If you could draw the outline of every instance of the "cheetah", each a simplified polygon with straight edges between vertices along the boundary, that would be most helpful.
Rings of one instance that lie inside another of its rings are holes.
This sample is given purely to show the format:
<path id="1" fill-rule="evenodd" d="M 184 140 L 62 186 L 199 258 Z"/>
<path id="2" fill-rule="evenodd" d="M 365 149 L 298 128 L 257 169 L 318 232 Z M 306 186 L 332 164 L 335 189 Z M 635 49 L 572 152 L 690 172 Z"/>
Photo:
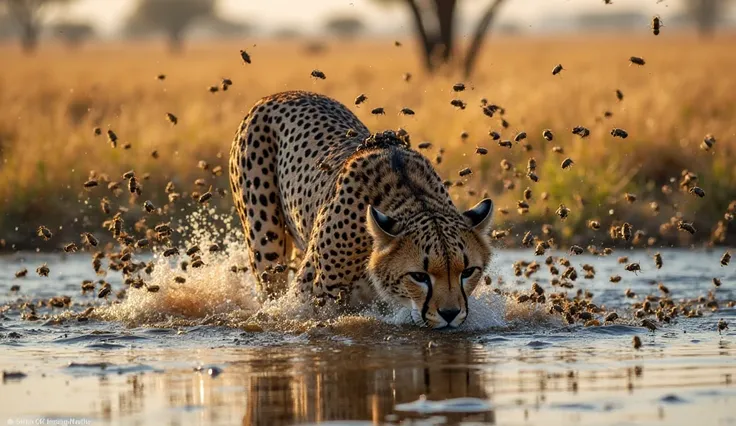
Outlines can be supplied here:
<path id="1" fill-rule="evenodd" d="M 242 223 L 249 258 L 259 292 L 265 300 L 292 292 L 316 308 L 331 300 L 349 306 L 361 306 L 375 302 L 390 306 L 410 308 L 412 321 L 417 325 L 433 328 L 459 327 L 468 316 L 468 299 L 487 270 L 491 255 L 490 229 L 494 210 L 492 200 L 484 199 L 467 211 L 461 212 L 455 207 L 442 180 L 426 157 L 412 149 L 406 133 L 389 131 L 373 134 L 344 104 L 323 95 L 300 91 L 287 91 L 263 98 L 252 107 L 240 125 L 231 148 L 229 168 L 231 188 L 237 213 Z M 291 282 L 285 265 L 297 249 L 302 258 Z"/>

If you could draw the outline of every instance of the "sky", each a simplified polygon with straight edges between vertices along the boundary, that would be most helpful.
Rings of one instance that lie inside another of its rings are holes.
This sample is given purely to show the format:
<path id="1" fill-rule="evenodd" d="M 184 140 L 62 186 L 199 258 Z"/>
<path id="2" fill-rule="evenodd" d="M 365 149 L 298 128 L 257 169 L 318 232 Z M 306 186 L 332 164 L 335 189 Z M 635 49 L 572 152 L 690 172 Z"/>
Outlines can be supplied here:
<path id="1" fill-rule="evenodd" d="M 221 15 L 235 21 L 245 21 L 256 24 L 259 30 L 267 31 L 287 27 L 295 27 L 303 32 L 312 33 L 318 31 L 327 16 L 339 14 L 353 14 L 362 16 L 368 27 L 377 31 L 410 28 L 410 22 L 402 1 L 398 1 L 396 6 L 388 8 L 379 5 L 372 0 L 220 0 Z M 680 0 L 617 0 L 613 0 L 613 5 L 605 5 L 602 0 L 508 0 L 504 5 L 498 17 L 500 21 L 511 21 L 526 26 L 532 26 L 540 20 L 549 15 L 560 16 L 572 15 L 583 11 L 636 11 L 648 14 L 657 14 L 663 17 L 680 10 Z M 77 0 L 73 8 L 63 16 L 91 20 L 102 35 L 110 35 L 119 30 L 124 19 L 135 5 L 136 0 Z M 477 17 L 488 4 L 488 0 L 460 0 L 460 22 L 471 22 L 472 18 Z"/>

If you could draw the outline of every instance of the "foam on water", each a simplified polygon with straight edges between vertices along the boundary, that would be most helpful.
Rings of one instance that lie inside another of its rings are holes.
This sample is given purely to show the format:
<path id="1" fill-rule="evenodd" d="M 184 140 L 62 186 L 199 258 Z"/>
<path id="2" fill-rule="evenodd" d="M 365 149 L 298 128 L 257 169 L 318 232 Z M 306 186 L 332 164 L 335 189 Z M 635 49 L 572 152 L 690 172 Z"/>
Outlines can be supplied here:
<path id="1" fill-rule="evenodd" d="M 149 285 L 158 285 L 160 289 L 155 294 L 142 289 L 130 288 L 122 302 L 98 308 L 94 315 L 100 319 L 121 322 L 129 326 L 144 327 L 171 327 L 207 324 L 249 329 L 255 326 L 274 330 L 302 332 L 323 326 L 325 322 L 341 328 L 375 327 L 376 323 L 399 326 L 412 324 L 409 310 L 404 307 L 388 314 L 377 307 L 370 307 L 358 314 L 340 315 L 335 307 L 329 305 L 317 309 L 310 303 L 306 303 L 290 292 L 277 300 L 259 301 L 255 280 L 250 272 L 231 272 L 231 266 L 249 266 L 246 249 L 240 229 L 233 229 L 230 216 L 219 217 L 214 210 L 201 209 L 190 216 L 177 230 L 183 236 L 182 253 L 195 244 L 199 245 L 204 266 L 181 271 L 178 261 L 171 261 L 161 255 L 164 248 L 154 249 L 155 267 L 151 275 L 143 277 Z M 457 332 L 479 331 L 507 327 L 544 325 L 553 320 L 543 306 L 517 303 L 493 292 L 491 286 L 480 285 L 468 301 L 471 314 Z M 211 254 L 206 248 L 216 241 L 224 250 Z M 176 283 L 174 277 L 185 277 L 186 283 Z"/>

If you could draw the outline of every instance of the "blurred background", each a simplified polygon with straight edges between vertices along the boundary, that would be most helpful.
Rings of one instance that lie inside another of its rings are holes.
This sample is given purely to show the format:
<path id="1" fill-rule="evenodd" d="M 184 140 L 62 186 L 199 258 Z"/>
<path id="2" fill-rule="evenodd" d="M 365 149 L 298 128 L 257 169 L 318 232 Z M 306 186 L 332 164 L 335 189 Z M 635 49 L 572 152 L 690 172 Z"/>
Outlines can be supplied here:
<path id="1" fill-rule="evenodd" d="M 198 208 L 196 198 L 209 189 L 217 194 L 209 204 L 232 221 L 227 169 L 230 143 L 240 121 L 258 98 L 286 90 L 308 90 L 326 94 L 348 105 L 372 131 L 403 128 L 410 132 L 414 147 L 424 140 L 433 144 L 422 152 L 433 160 L 460 208 L 472 205 L 484 196 L 492 196 L 498 208 L 499 239 L 508 246 L 517 246 L 527 229 L 556 242 L 600 246 L 622 244 L 608 237 L 607 228 L 629 221 L 635 228 L 634 246 L 733 244 L 736 189 L 736 0 L 343 0 L 297 1 L 183 0 L 0 0 L 0 250 L 57 250 L 86 231 L 108 235 L 100 226 L 118 212 L 140 237 L 158 222 L 181 221 Z M 143 189 L 140 194 L 127 191 L 122 173 L 134 169 Z M 529 137 L 509 149 L 498 146 L 493 131 L 506 141 L 525 131 Z M 61 237 L 46 242 L 35 233 L 42 223 Z M 694 235 L 676 230 L 679 220 L 691 221 L 699 231 Z M 563 203 L 573 211 L 564 223 L 553 212 Z M 528 160 L 536 160 L 538 181 L 527 178 Z M 569 131 L 579 125 L 590 129 L 590 137 L 580 138 Z M 482 106 L 497 105 L 502 113 L 489 117 Z M 626 129 L 628 139 L 611 137 L 612 128 Z M 574 160 L 574 167 L 564 171 L 559 167 L 565 157 Z M 689 191 L 696 184 L 707 194 L 702 200 Z M 552 143 L 541 138 L 545 128 L 556 134 Z M 702 149 L 706 137 L 716 141 L 713 149 Z M 362 93 L 369 99 L 358 107 L 353 100 Z M 644 58 L 645 66 L 632 65 L 631 56 Z M 466 85 L 464 93 L 451 90 L 458 81 Z M 465 166 L 473 169 L 471 176 L 457 176 Z M 313 70 L 324 72 L 326 79 L 312 78 Z M 399 115 L 401 108 L 411 108 L 415 115 Z M 142 208 L 145 200 L 154 204 L 151 213 Z M 370 114 L 377 107 L 385 108 L 386 115 Z M 601 223 L 599 231 L 590 227 L 591 219 Z M 488 155 L 477 155 L 477 147 L 487 148 Z M 559 63 L 564 69 L 554 76 L 552 71 Z M 517 206 L 523 198 L 530 207 Z"/>

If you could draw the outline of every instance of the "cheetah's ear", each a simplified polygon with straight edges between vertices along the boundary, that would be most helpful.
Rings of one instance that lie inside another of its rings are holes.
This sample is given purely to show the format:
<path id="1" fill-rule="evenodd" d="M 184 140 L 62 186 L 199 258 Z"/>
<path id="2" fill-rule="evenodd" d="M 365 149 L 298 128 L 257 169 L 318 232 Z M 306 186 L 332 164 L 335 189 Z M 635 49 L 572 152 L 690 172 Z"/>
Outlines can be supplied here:
<path id="1" fill-rule="evenodd" d="M 489 233 L 492 222 L 493 216 L 494 205 L 491 199 L 486 198 L 467 211 L 463 212 L 463 214 L 473 229 L 479 232 L 480 234 L 485 235 Z"/>
<path id="2" fill-rule="evenodd" d="M 400 232 L 398 221 L 384 214 L 372 206 L 368 206 L 367 219 L 367 224 L 368 230 L 376 243 L 380 246 L 388 245 Z"/>

